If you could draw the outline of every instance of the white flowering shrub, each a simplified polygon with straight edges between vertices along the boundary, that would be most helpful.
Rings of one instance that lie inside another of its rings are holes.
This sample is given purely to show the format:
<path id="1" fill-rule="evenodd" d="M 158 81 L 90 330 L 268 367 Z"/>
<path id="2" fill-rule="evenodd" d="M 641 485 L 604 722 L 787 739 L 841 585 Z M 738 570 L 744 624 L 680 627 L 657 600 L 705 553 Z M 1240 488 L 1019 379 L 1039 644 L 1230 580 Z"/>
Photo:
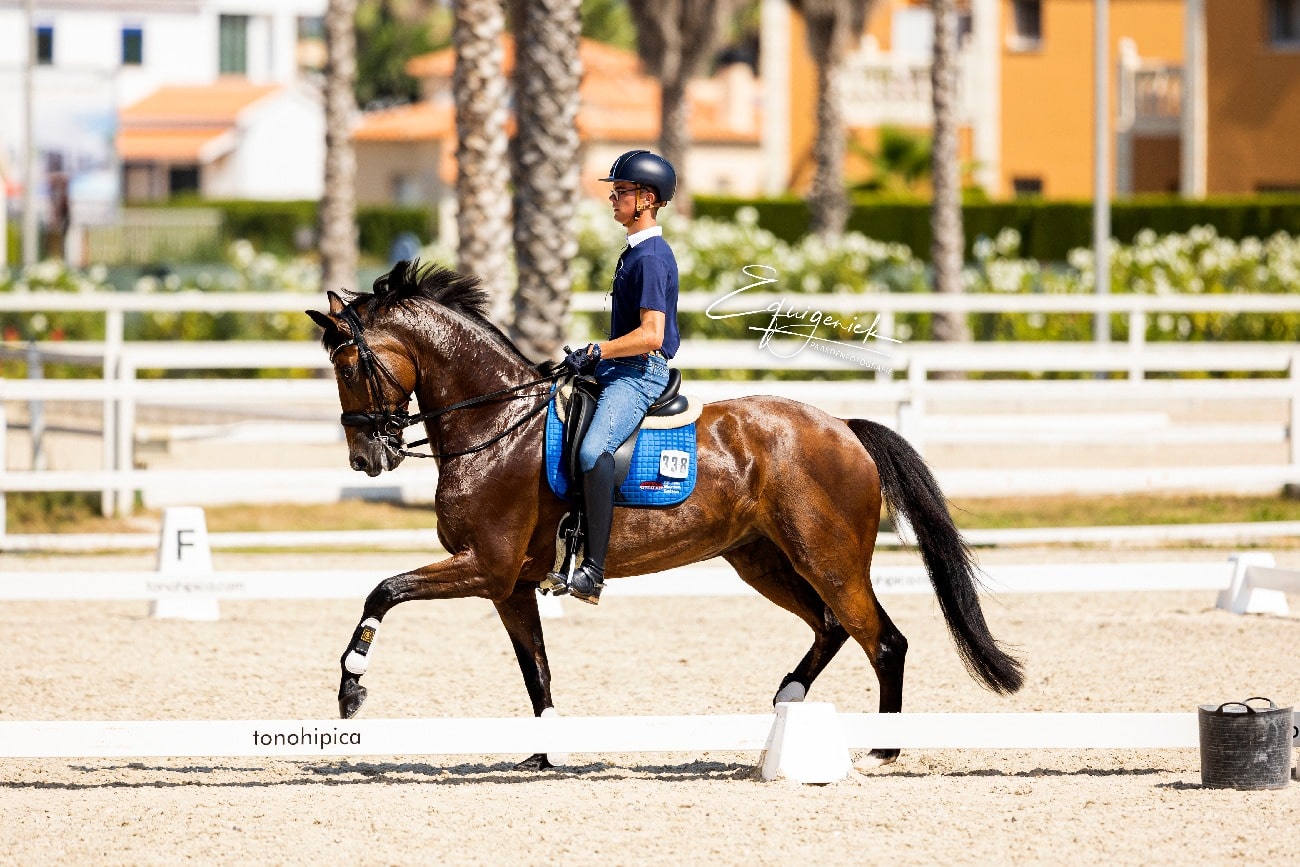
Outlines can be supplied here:
<path id="1" fill-rule="evenodd" d="M 749 264 L 773 268 L 775 281 L 754 291 L 781 294 L 928 292 L 930 280 L 926 264 L 903 245 L 879 242 L 853 232 L 831 242 L 811 235 L 791 245 L 758 225 L 757 210 L 741 207 L 733 221 L 702 219 L 687 221 L 666 210 L 662 221 L 679 263 L 682 290 L 720 297 L 751 282 L 742 269 Z M 1288 293 L 1300 288 L 1300 239 L 1283 233 L 1238 241 L 1220 237 L 1211 227 L 1197 227 L 1184 234 L 1139 233 L 1132 244 L 1111 243 L 1111 293 Z M 1091 249 L 1074 249 L 1065 263 L 1043 263 L 1022 257 L 1020 233 L 1006 228 L 995 237 L 976 239 L 973 258 L 963 272 L 963 288 L 969 292 L 1030 293 L 1093 293 L 1094 263 Z M 318 263 L 308 258 L 282 259 L 258 251 L 248 241 L 237 241 L 228 248 L 228 269 L 138 279 L 135 292 L 227 291 L 319 293 Z M 316 332 L 307 317 L 285 314 L 180 314 L 155 312 L 128 317 L 128 336 L 134 339 L 308 339 Z M 1188 313 L 1151 316 L 1147 336 L 1150 340 L 1300 340 L 1300 315 Z M 572 267 L 574 291 L 607 293 L 625 233 L 601 203 L 585 202 L 577 217 L 578 252 Z M 975 337 L 986 340 L 1086 340 L 1092 336 L 1092 314 L 977 314 L 969 317 Z M 81 272 L 51 261 L 23 269 L 0 269 L 0 292 L 62 291 L 77 292 L 111 291 L 102 265 Z M 98 313 L 0 314 L 5 339 L 102 339 L 104 326 Z M 682 333 L 689 336 L 748 337 L 748 324 L 742 318 L 714 321 L 701 314 L 681 314 Z M 914 339 L 929 338 L 929 315 L 898 315 L 895 333 Z M 433 245 L 422 250 L 422 258 L 453 265 L 456 252 Z M 1115 316 L 1111 331 L 1117 340 L 1127 338 L 1128 317 Z M 601 323 L 584 323 L 590 332 L 599 332 Z M 863 313 L 870 312 L 870 301 L 864 298 Z"/>
<path id="2" fill-rule="evenodd" d="M 139 293 L 159 293 L 197 291 L 256 292 L 299 292 L 313 295 L 320 291 L 319 266 L 312 260 L 300 258 L 285 260 L 255 250 L 248 241 L 235 241 L 228 250 L 228 268 L 218 271 L 203 270 L 184 276 L 171 272 L 161 276 L 145 275 L 136 280 L 132 290 Z M 163 340 L 170 339 L 210 340 L 233 339 L 281 340 L 312 338 L 316 328 L 305 315 L 281 314 L 232 313 L 216 314 L 154 311 L 126 315 L 126 335 L 128 339 Z M 116 289 L 107 282 L 107 269 L 97 265 L 84 271 L 69 268 L 59 261 L 45 261 L 23 269 L 0 269 L 0 292 L 110 292 Z M 104 316 L 99 313 L 0 313 L 0 332 L 6 340 L 102 340 L 104 336 Z"/>

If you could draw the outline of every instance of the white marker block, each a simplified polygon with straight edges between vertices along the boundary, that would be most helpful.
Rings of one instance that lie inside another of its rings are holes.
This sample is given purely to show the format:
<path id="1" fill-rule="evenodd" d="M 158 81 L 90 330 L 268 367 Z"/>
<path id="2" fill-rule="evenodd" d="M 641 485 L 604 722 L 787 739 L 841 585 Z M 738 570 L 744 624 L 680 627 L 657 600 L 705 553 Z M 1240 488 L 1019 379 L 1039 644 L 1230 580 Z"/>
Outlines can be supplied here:
<path id="1" fill-rule="evenodd" d="M 853 767 L 838 715 L 833 704 L 822 702 L 781 703 L 775 705 L 775 716 L 760 766 L 760 775 L 763 780 L 785 779 L 803 784 L 824 784 L 844 779 Z"/>
<path id="2" fill-rule="evenodd" d="M 547 752 L 546 755 L 548 761 L 553 765 L 559 767 L 567 765 L 569 761 L 569 754 L 561 752 Z M 558 712 L 554 707 L 550 707 L 543 710 L 540 716 L 543 718 L 559 718 Z"/>
<path id="3" fill-rule="evenodd" d="M 552 595 L 544 594 L 537 592 L 539 616 L 543 619 L 559 619 L 564 617 L 564 609 L 560 597 Z"/>
<path id="4" fill-rule="evenodd" d="M 214 574 L 204 511 L 197 507 L 171 507 L 164 511 L 157 561 L 158 580 L 151 589 L 158 594 L 151 602 L 150 615 L 156 618 L 214 621 L 219 619 L 219 605 L 210 580 L 203 580 Z"/>
<path id="5" fill-rule="evenodd" d="M 1289 610 L 1285 592 L 1253 586 L 1249 574 L 1251 567 L 1273 568 L 1276 564 L 1273 555 L 1266 552 L 1244 552 L 1230 555 L 1229 560 L 1233 565 L 1233 574 L 1228 588 L 1219 592 L 1216 607 L 1240 614 L 1268 614 L 1287 617 Z"/>

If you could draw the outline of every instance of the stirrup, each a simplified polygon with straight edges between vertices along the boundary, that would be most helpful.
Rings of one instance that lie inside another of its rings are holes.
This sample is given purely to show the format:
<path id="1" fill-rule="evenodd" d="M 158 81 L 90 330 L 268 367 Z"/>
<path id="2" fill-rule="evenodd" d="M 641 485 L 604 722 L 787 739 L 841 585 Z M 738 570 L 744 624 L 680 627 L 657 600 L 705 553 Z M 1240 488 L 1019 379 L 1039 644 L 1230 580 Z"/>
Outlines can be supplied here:
<path id="1" fill-rule="evenodd" d="M 569 593 L 568 580 L 584 554 L 580 515 L 570 511 L 563 516 L 557 529 L 556 546 L 556 558 L 552 569 L 538 585 L 539 591 L 546 595 L 562 596 Z"/>
<path id="2" fill-rule="evenodd" d="M 552 571 L 547 573 L 546 577 L 539 583 L 538 587 L 539 591 L 545 595 L 549 595 L 560 596 L 567 595 L 570 591 L 567 581 L 566 576 L 556 571 Z"/>

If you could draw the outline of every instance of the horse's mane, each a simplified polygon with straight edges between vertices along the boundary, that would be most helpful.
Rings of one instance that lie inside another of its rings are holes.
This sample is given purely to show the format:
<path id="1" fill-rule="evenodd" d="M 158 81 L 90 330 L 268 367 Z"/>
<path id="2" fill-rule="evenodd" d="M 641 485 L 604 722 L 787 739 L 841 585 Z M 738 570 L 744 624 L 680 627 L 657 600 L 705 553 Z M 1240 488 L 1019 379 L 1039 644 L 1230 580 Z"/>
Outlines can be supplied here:
<path id="1" fill-rule="evenodd" d="M 434 302 L 467 319 L 484 330 L 489 337 L 509 350 L 518 358 L 530 366 L 534 363 L 525 356 L 503 331 L 486 317 L 490 304 L 490 295 L 479 278 L 447 268 L 435 262 L 423 263 L 418 259 L 399 261 L 389 272 L 377 278 L 373 284 L 373 293 L 344 292 L 349 303 L 376 313 L 397 309 L 410 309 L 412 301 Z"/>

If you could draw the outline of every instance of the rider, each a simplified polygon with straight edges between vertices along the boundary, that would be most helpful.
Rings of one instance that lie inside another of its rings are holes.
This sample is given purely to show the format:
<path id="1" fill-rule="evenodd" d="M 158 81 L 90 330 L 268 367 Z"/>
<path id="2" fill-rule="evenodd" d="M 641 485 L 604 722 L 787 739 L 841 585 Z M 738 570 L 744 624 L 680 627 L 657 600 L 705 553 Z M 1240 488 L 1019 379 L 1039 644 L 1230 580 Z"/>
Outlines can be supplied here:
<path id="1" fill-rule="evenodd" d="M 633 433 L 655 399 L 659 397 L 668 383 L 668 363 L 681 344 L 676 319 L 679 284 L 677 262 L 657 223 L 657 211 L 673 198 L 677 173 L 667 160 L 646 150 L 632 150 L 617 157 L 604 181 L 614 185 L 609 195 L 615 220 L 627 229 L 627 245 L 619 259 L 613 280 L 610 339 L 570 352 L 563 363 L 578 374 L 592 373 L 603 388 L 578 457 L 583 474 L 583 494 L 588 525 L 583 563 L 567 581 L 555 572 L 550 579 L 552 593 L 568 592 L 582 601 L 597 605 L 601 591 L 612 520 L 615 489 L 614 451 Z"/>

